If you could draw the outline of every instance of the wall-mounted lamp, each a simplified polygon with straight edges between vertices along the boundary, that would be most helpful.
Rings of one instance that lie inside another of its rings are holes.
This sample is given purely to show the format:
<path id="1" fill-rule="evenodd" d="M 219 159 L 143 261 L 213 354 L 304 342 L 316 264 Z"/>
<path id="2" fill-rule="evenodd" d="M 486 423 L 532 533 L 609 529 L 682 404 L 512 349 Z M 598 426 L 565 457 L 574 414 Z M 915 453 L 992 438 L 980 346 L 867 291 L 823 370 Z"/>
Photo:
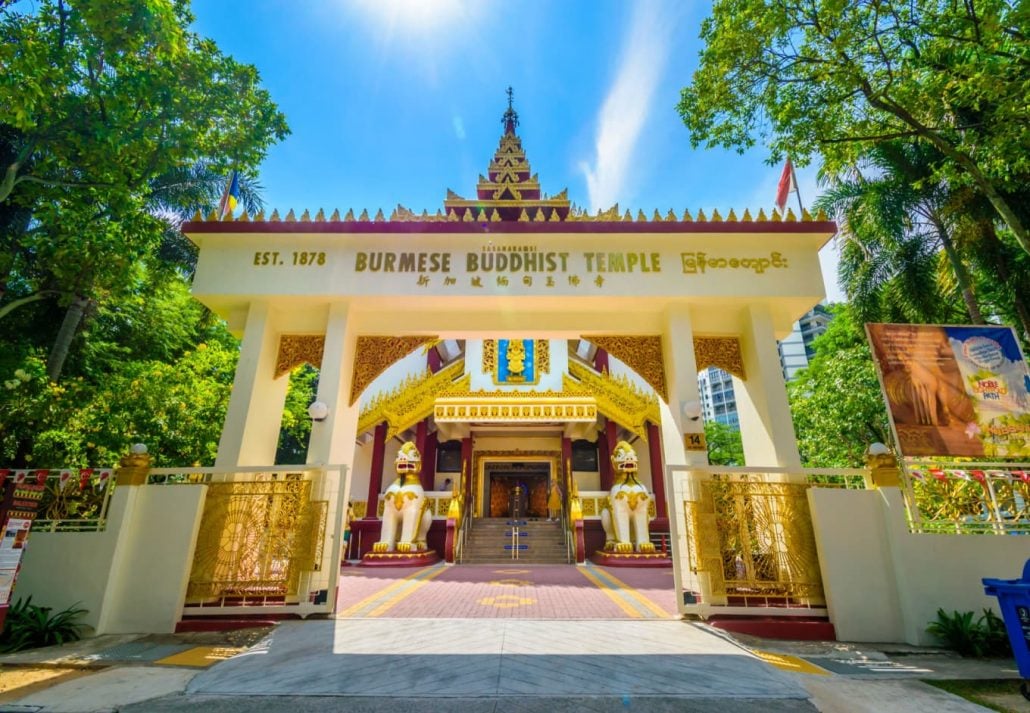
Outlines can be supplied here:
<path id="1" fill-rule="evenodd" d="M 308 413 L 311 419 L 316 422 L 322 422 L 329 416 L 329 407 L 323 402 L 319 401 L 315 401 L 308 407 Z"/>
<path id="2" fill-rule="evenodd" d="M 890 454 L 889 448 L 884 444 L 880 442 L 874 442 L 869 445 L 866 452 L 867 455 L 872 456 L 886 455 Z"/>
<path id="3" fill-rule="evenodd" d="M 697 421 L 702 415 L 701 403 L 696 400 L 689 400 L 682 404 L 681 409 L 683 416 L 687 419 L 693 421 Z"/>
<path id="4" fill-rule="evenodd" d="M 130 448 L 130 453 L 137 455 L 143 455 L 148 453 L 148 448 L 146 444 L 140 443 L 135 443 Z"/>

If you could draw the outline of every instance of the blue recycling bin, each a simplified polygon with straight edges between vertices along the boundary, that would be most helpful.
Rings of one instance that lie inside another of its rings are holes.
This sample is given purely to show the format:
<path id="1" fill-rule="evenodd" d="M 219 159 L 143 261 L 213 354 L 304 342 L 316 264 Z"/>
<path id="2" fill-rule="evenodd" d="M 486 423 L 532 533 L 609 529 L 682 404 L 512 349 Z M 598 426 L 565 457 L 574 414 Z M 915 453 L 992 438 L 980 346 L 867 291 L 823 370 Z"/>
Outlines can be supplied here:
<path id="1" fill-rule="evenodd" d="M 982 579 L 986 594 L 997 597 L 1020 675 L 1025 679 L 1021 687 L 1022 694 L 1030 700 L 1030 558 L 1024 566 L 1022 579 L 1014 580 Z"/>

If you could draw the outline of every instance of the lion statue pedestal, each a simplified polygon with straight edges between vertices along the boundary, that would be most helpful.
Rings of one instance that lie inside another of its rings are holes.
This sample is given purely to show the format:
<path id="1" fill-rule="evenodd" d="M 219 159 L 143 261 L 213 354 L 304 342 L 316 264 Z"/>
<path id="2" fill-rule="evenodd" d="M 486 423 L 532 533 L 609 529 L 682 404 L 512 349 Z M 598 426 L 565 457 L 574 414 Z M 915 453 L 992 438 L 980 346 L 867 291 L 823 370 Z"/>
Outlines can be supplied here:
<path id="1" fill-rule="evenodd" d="M 652 498 L 643 484 L 637 479 L 638 463 L 637 455 L 631 445 L 621 440 L 615 447 L 611 459 L 615 475 L 615 483 L 611 489 L 606 503 L 601 512 L 601 521 L 606 537 L 604 549 L 596 552 L 592 558 L 595 563 L 610 566 L 635 567 L 672 567 L 672 559 L 666 554 L 658 553 L 650 540 L 649 529 L 649 508 Z"/>
<path id="2" fill-rule="evenodd" d="M 432 520 L 430 505 L 420 482 L 421 458 L 419 451 L 412 442 L 406 442 L 401 448 L 395 461 L 395 469 L 398 476 L 383 495 L 384 508 L 380 540 L 374 544 L 372 552 L 366 553 L 362 559 L 362 566 L 425 566 L 439 561 L 439 553 L 427 547 L 426 539 Z"/>

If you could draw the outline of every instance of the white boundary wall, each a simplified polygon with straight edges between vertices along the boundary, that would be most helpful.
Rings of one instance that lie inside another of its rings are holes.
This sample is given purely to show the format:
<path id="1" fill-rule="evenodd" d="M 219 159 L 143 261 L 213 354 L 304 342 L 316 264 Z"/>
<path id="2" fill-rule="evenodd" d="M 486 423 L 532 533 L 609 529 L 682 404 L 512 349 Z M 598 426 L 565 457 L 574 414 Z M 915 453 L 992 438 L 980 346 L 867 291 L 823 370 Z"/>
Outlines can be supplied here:
<path id="1" fill-rule="evenodd" d="M 974 611 L 978 617 L 986 607 L 998 612 L 995 598 L 983 594 L 982 577 L 1009 579 L 1020 577 L 1025 562 L 1030 555 L 1030 537 L 1017 535 L 923 534 L 908 531 L 903 498 L 898 487 L 872 490 L 809 489 L 809 499 L 828 610 L 840 641 L 903 642 L 919 646 L 937 643 L 925 630 L 940 607 L 947 611 Z"/>
<path id="2" fill-rule="evenodd" d="M 198 485 L 177 487 L 149 486 L 119 486 L 112 497 L 106 529 L 100 532 L 31 532 L 14 593 L 14 599 L 32 596 L 34 604 L 52 607 L 56 611 L 75 605 L 88 610 L 83 622 L 100 634 L 173 632 L 181 614 L 207 486 Z"/>

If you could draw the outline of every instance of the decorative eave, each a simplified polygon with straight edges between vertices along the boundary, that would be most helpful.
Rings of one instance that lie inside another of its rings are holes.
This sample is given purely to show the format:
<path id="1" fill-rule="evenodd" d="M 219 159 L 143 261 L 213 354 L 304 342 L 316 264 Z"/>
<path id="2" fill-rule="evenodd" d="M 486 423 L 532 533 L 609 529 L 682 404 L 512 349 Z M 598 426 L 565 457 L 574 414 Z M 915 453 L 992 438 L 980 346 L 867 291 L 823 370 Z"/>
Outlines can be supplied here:
<path id="1" fill-rule="evenodd" d="M 468 390 L 471 376 L 462 377 L 464 370 L 464 361 L 460 360 L 433 374 L 429 370 L 421 374 L 409 376 L 391 391 L 378 394 L 363 408 L 359 415 L 357 433 L 365 433 L 384 421 L 388 424 L 387 439 L 402 433 L 433 413 L 433 406 L 438 395 L 451 390 Z"/>
<path id="2" fill-rule="evenodd" d="M 568 395 L 563 392 L 477 392 L 465 395 L 443 396 L 437 399 L 433 412 L 436 423 L 461 422 L 490 423 L 542 423 L 559 421 L 566 422 L 596 422 L 598 410 L 596 400 L 590 395 Z"/>
<path id="3" fill-rule="evenodd" d="M 568 391 L 584 389 L 596 398 L 599 411 L 609 419 L 615 421 L 645 441 L 647 440 L 647 422 L 659 424 L 661 420 L 659 402 L 657 396 L 639 389 L 625 376 L 612 376 L 606 372 L 599 373 L 573 360 L 569 360 L 569 375 L 564 375 L 563 386 Z"/>

